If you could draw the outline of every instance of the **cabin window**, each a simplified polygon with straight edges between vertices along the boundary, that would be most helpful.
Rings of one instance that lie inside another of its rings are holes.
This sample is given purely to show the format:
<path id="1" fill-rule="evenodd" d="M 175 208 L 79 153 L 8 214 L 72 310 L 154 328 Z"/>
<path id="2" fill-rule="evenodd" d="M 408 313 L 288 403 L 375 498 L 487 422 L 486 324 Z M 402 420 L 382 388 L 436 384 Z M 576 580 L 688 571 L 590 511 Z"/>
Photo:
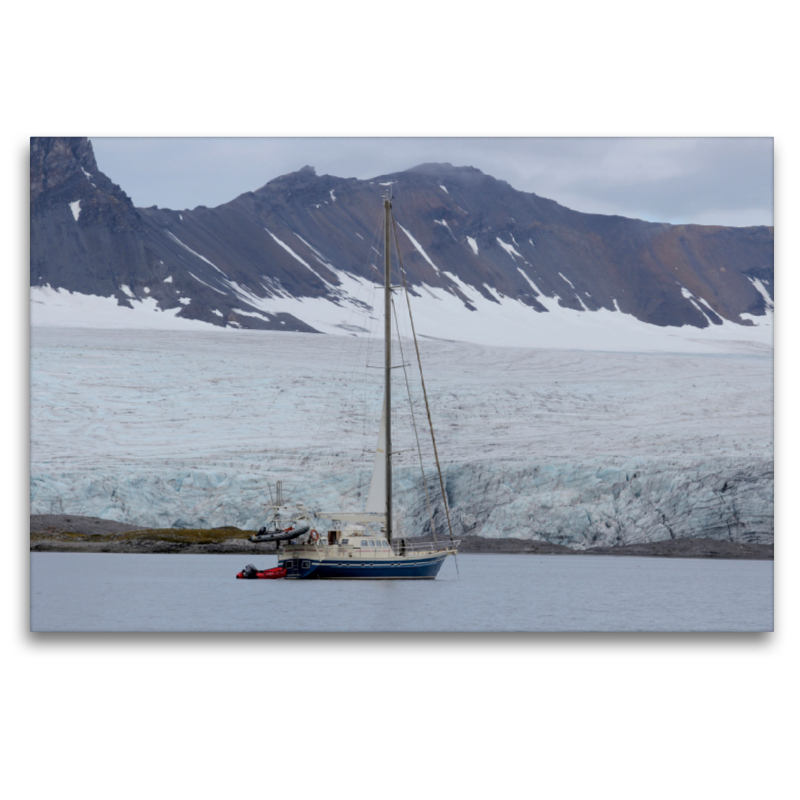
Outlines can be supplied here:
<path id="1" fill-rule="evenodd" d="M 308 569 L 310 566 L 310 561 L 304 560 L 302 562 L 302 568 L 304 569 Z"/>
<path id="2" fill-rule="evenodd" d="M 341 542 L 342 545 L 346 545 L 349 543 L 349 539 L 343 539 Z"/>

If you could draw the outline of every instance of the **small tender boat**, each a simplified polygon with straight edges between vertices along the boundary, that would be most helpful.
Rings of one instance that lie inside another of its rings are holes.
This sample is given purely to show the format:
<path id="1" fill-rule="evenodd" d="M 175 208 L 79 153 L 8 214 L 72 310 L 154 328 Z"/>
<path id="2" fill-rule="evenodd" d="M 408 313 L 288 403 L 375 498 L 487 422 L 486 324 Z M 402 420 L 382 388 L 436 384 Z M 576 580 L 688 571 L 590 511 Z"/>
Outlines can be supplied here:
<path id="1" fill-rule="evenodd" d="M 269 530 L 264 526 L 254 535 L 247 539 L 252 542 L 274 542 L 290 540 L 300 536 L 306 533 L 310 530 L 310 525 L 306 524 L 296 524 L 282 530 L 280 529 Z"/>
<path id="2" fill-rule="evenodd" d="M 241 572 L 236 575 L 236 579 L 277 579 L 286 577 L 286 570 L 279 567 L 269 569 L 259 570 L 251 564 L 245 567 Z"/>
<path id="3" fill-rule="evenodd" d="M 256 543 L 289 541 L 308 533 L 311 529 L 311 525 L 308 520 L 309 512 L 298 503 L 291 506 L 284 502 L 282 487 L 282 481 L 277 481 L 276 490 L 276 498 L 267 511 L 267 524 L 261 527 L 255 535 L 248 537 L 248 541 Z M 289 519 L 285 518 L 288 512 Z"/>

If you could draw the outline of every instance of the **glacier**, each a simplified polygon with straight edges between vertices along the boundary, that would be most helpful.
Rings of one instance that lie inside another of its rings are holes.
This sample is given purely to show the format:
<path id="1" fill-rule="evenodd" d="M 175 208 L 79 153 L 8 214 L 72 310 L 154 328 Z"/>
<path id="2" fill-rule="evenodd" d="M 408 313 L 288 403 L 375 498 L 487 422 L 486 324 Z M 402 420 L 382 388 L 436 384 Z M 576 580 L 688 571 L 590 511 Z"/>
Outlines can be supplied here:
<path id="1" fill-rule="evenodd" d="M 771 349 L 735 342 L 703 352 L 638 352 L 522 348 L 426 339 L 420 345 L 455 534 L 544 540 L 579 548 L 695 536 L 764 543 L 773 541 L 773 366 Z M 33 327 L 31 333 L 31 513 L 66 513 L 101 517 L 148 527 L 259 527 L 276 480 L 282 480 L 290 496 L 314 508 L 361 510 L 366 500 L 382 399 L 382 343 L 374 338 L 257 331 L 112 329 Z M 425 535 L 431 527 L 418 467 L 401 369 L 396 371 L 395 476 L 398 535 Z M 422 454 L 433 503 L 434 523 L 439 536 L 447 530 L 429 443 Z M 418 424 L 426 417 L 419 389 L 412 383 L 411 398 Z"/>

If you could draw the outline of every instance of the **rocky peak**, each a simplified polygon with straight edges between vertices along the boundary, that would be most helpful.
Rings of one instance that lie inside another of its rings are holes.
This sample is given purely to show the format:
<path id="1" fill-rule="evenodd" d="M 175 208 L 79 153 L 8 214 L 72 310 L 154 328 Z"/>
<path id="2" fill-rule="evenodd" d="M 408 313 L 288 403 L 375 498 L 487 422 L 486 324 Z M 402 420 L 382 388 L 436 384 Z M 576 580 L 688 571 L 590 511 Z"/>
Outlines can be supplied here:
<path id="1" fill-rule="evenodd" d="M 470 176 L 474 177 L 486 175 L 482 171 L 474 167 L 468 166 L 454 166 L 448 162 L 436 163 L 432 162 L 420 164 L 405 171 L 407 172 L 430 175 L 436 177 L 445 177 L 449 176 L 462 177 Z"/>
<path id="2" fill-rule="evenodd" d="M 317 178 L 316 169 L 312 166 L 307 165 L 299 170 L 274 178 L 255 192 L 257 194 L 278 190 L 291 190 L 305 187 L 316 182 Z"/>
<path id="3" fill-rule="evenodd" d="M 82 226 L 98 223 L 104 224 L 117 231 L 141 229 L 141 220 L 129 197 L 98 168 L 91 143 L 87 137 L 31 137 L 30 171 L 31 215 L 36 217 L 55 207 L 66 208 L 78 201 L 80 210 L 77 221 Z"/>
<path id="4" fill-rule="evenodd" d="M 69 202 L 79 199 L 81 191 L 90 180 L 90 176 L 96 174 L 98 170 L 92 147 L 87 137 L 31 137 L 30 169 L 30 190 L 32 207 L 36 205 L 45 193 L 64 202 Z"/>

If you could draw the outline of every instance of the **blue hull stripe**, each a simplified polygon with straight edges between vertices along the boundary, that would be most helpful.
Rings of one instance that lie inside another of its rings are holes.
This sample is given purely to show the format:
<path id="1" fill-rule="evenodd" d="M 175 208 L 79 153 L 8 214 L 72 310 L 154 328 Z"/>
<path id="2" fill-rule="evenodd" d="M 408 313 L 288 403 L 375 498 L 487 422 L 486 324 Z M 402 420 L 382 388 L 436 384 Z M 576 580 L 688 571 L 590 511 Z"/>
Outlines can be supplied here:
<path id="1" fill-rule="evenodd" d="M 295 559 L 279 561 L 279 565 L 287 569 L 286 579 L 432 579 L 436 577 L 447 554 L 441 554 L 432 557 L 415 559 L 392 560 L 388 559 L 376 560 L 354 560 L 350 559 L 321 561 L 309 559 Z"/>

